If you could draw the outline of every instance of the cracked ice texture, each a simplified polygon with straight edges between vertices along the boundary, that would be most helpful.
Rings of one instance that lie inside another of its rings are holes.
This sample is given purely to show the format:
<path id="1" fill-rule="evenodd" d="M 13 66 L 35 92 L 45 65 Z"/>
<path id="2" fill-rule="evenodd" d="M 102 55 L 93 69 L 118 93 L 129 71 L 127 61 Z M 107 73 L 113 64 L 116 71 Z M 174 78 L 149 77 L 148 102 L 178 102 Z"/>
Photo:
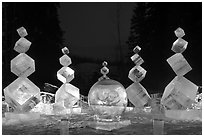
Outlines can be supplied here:
<path id="1" fill-rule="evenodd" d="M 35 70 L 35 63 L 33 59 L 26 54 L 25 53 L 21 53 L 13 59 L 11 61 L 11 72 L 12 72 L 19 77 L 27 77 L 32 74 Z"/>

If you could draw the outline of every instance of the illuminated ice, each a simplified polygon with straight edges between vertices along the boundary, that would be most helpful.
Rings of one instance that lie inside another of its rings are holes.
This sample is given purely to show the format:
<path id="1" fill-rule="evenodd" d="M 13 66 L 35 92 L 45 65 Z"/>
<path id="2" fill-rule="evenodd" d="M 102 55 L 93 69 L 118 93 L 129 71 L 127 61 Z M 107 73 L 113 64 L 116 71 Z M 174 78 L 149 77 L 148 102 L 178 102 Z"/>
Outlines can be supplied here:
<path id="1" fill-rule="evenodd" d="M 61 65 L 65 66 L 65 67 L 69 66 L 72 62 L 70 57 L 66 55 L 63 55 L 59 60 Z"/>
<path id="2" fill-rule="evenodd" d="M 168 57 L 167 61 L 172 68 L 173 70 L 176 74 L 176 75 L 181 76 L 185 75 L 187 73 L 193 69 L 191 67 L 181 53 L 177 53 L 175 54 L 169 58 Z"/>
<path id="3" fill-rule="evenodd" d="M 14 108 L 15 111 L 26 112 L 30 111 L 35 105 L 39 103 L 40 97 L 40 89 L 33 83 L 27 78 L 24 78 L 20 77 L 14 81 L 8 86 L 4 89 L 5 100 L 9 105 L 9 106 Z"/>
<path id="4" fill-rule="evenodd" d="M 128 74 L 129 79 L 130 79 L 134 82 L 138 83 L 139 82 L 143 79 L 144 79 L 144 78 L 146 74 L 146 70 L 140 66 L 137 66 L 133 67 L 129 72 L 129 76 Z"/>
<path id="5" fill-rule="evenodd" d="M 58 103 L 59 105 L 64 107 L 65 108 L 70 108 L 74 106 L 79 100 L 80 98 L 79 89 L 76 87 L 68 83 L 66 83 L 62 85 L 57 91 L 55 95 L 55 103 Z"/>
<path id="6" fill-rule="evenodd" d="M 176 37 L 180 38 L 184 36 L 185 34 L 184 30 L 183 29 L 179 27 L 180 28 L 177 28 L 174 32 L 176 36 Z"/>
<path id="7" fill-rule="evenodd" d="M 69 53 L 69 49 L 66 47 L 65 47 L 61 49 L 63 54 L 64 54 L 68 55 Z"/>
<path id="8" fill-rule="evenodd" d="M 178 38 L 173 44 L 172 48 L 170 49 L 176 53 L 181 53 L 185 51 L 187 47 L 188 44 L 189 43 L 181 38 Z"/>
<path id="9" fill-rule="evenodd" d="M 13 59 L 11 61 L 11 72 L 12 72 L 19 77 L 27 77 L 32 74 L 35 70 L 35 63 L 33 59 L 26 54 L 25 53 L 21 53 Z"/>
<path id="10" fill-rule="evenodd" d="M 191 106 L 194 101 L 196 97 L 196 93 L 198 88 L 199 87 L 184 77 L 182 76 L 176 76 L 166 87 L 161 100 L 162 104 L 171 109 L 180 109 L 184 108 L 185 109 L 191 107 Z"/>
<path id="11" fill-rule="evenodd" d="M 53 113 L 53 104 L 47 104 L 40 102 L 30 111 L 32 112 L 36 112 L 41 114 L 52 115 Z"/>
<path id="12" fill-rule="evenodd" d="M 74 70 L 73 70 L 69 67 L 63 67 L 57 72 L 57 76 L 58 80 L 59 80 L 64 83 L 67 83 L 74 79 Z"/>
<path id="13" fill-rule="evenodd" d="M 17 29 L 17 31 L 20 37 L 24 37 L 28 35 L 28 34 L 25 28 L 23 27 L 19 27 L 21 28 Z"/>
<path id="14" fill-rule="evenodd" d="M 30 40 L 29 42 L 26 38 L 21 38 L 15 43 L 14 50 L 19 53 L 24 53 L 29 50 L 31 44 Z"/>
<path id="15" fill-rule="evenodd" d="M 134 83 L 132 84 L 126 89 L 127 95 L 128 98 L 131 103 L 136 107 L 142 107 L 146 104 L 147 104 L 150 99 L 150 97 L 146 89 L 139 83 Z"/>
<path id="16" fill-rule="evenodd" d="M 138 53 L 142 50 L 141 49 L 139 46 L 136 46 L 133 50 L 133 52 L 137 54 Z"/>
<path id="17" fill-rule="evenodd" d="M 137 54 L 136 54 L 132 56 L 131 59 L 135 64 L 136 66 L 140 66 L 143 62 L 144 64 L 144 60 Z"/>

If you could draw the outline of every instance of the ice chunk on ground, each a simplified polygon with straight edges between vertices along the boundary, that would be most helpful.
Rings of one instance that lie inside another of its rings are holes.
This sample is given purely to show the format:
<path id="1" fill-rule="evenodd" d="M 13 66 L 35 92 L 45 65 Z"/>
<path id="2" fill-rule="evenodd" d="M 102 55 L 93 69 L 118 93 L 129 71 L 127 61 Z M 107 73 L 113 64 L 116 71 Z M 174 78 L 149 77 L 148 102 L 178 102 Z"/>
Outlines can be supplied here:
<path id="1" fill-rule="evenodd" d="M 41 114 L 52 115 L 53 113 L 53 104 L 46 104 L 41 102 L 37 104 L 31 111 L 32 112 L 37 112 Z"/>
<path id="2" fill-rule="evenodd" d="M 28 51 L 30 47 L 31 43 L 31 42 L 26 39 L 26 38 L 21 38 L 15 43 L 14 50 L 19 53 L 24 53 Z"/>
<path id="3" fill-rule="evenodd" d="M 189 43 L 181 38 L 178 38 L 173 44 L 171 50 L 175 52 L 176 53 L 181 53 L 185 51 L 187 47 L 188 44 Z"/>
<path id="4" fill-rule="evenodd" d="M 64 83 L 67 83 L 74 79 L 74 70 L 73 70 L 69 67 L 63 67 L 57 72 L 57 76 L 58 80 L 59 80 Z"/>
<path id="5" fill-rule="evenodd" d="M 132 104 L 136 107 L 141 107 L 143 106 L 149 101 L 150 97 L 148 93 L 144 87 L 139 83 L 135 83 L 131 84 L 126 90 L 127 94 L 127 97 Z"/>
<path id="6" fill-rule="evenodd" d="M 63 65 L 65 67 L 69 66 L 72 62 L 70 57 L 66 55 L 63 55 L 59 60 L 61 65 Z"/>
<path id="7" fill-rule="evenodd" d="M 181 53 L 177 53 L 175 54 L 169 58 L 168 57 L 167 61 L 172 68 L 173 70 L 176 74 L 176 75 L 181 76 L 185 75 L 187 73 L 193 69 L 191 67 Z"/>
<path id="8" fill-rule="evenodd" d="M 25 28 L 23 27 L 19 27 L 21 28 L 17 29 L 17 31 L 20 37 L 24 37 L 28 35 L 28 34 Z"/>
<path id="9" fill-rule="evenodd" d="M 19 77 L 27 77 L 33 73 L 34 71 L 35 73 L 35 61 L 30 57 L 26 54 L 25 53 L 21 53 L 13 59 L 11 61 L 11 72 L 18 76 Z"/>
<path id="10" fill-rule="evenodd" d="M 129 72 L 128 78 L 132 80 L 132 81 L 137 83 L 144 79 L 144 78 L 146 74 L 146 70 L 140 66 L 136 66 L 132 68 Z"/>

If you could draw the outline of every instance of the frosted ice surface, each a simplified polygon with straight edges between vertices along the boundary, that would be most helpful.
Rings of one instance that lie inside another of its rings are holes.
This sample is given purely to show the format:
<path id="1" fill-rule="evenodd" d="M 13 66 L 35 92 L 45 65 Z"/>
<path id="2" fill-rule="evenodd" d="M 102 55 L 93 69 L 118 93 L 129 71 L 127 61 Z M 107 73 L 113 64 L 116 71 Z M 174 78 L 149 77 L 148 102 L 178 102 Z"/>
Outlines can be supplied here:
<path id="1" fill-rule="evenodd" d="M 19 27 L 21 28 L 17 29 L 17 31 L 20 37 L 24 37 L 28 35 L 28 34 L 25 28 L 23 27 Z"/>
<path id="2" fill-rule="evenodd" d="M 187 73 L 193 69 L 191 67 L 181 53 L 177 53 L 175 54 L 169 58 L 168 57 L 167 61 L 173 70 L 176 74 L 176 75 L 181 76 L 185 75 Z"/>
<path id="3" fill-rule="evenodd" d="M 136 66 L 132 68 L 129 72 L 128 78 L 132 80 L 134 82 L 139 82 L 144 78 L 146 74 L 146 70 L 140 66 Z"/>
<path id="4" fill-rule="evenodd" d="M 20 111 L 27 111 L 26 105 L 31 105 L 31 103 L 35 106 L 40 98 L 40 89 L 33 83 L 27 78 L 24 78 L 20 77 L 14 81 L 8 86 L 4 89 L 4 93 L 6 102 L 11 106 L 14 107 L 15 110 Z M 32 98 L 35 97 L 37 98 Z"/>
<path id="5" fill-rule="evenodd" d="M 73 70 L 69 67 L 63 67 L 57 72 L 57 76 L 58 80 L 59 80 L 64 83 L 67 83 L 74 79 L 74 70 Z"/>
<path id="6" fill-rule="evenodd" d="M 11 72 L 12 72 L 19 77 L 27 77 L 32 74 L 35 70 L 35 63 L 33 59 L 26 54 L 25 53 L 21 53 L 13 59 L 11 61 Z"/>
<path id="7" fill-rule="evenodd" d="M 136 54 L 132 56 L 131 59 L 135 64 L 136 66 L 140 66 L 143 62 L 144 64 L 144 60 L 137 54 Z"/>
<path id="8" fill-rule="evenodd" d="M 32 112 L 37 112 L 41 114 L 52 115 L 53 113 L 53 105 L 51 104 L 46 104 L 41 102 L 37 104 L 31 111 Z"/>
<path id="9" fill-rule="evenodd" d="M 15 43 L 14 50 L 19 53 L 24 53 L 29 50 L 30 46 L 32 43 L 25 38 L 21 37 L 23 38 L 21 38 Z"/>
<path id="10" fill-rule="evenodd" d="M 176 53 L 181 53 L 185 51 L 187 47 L 188 43 L 188 42 L 181 38 L 178 38 L 173 44 L 172 48 L 170 49 Z"/>
<path id="11" fill-rule="evenodd" d="M 177 28 L 174 32 L 176 36 L 176 37 L 180 38 L 184 36 L 185 34 L 184 30 L 183 29 L 179 27 L 180 28 Z"/>
<path id="12" fill-rule="evenodd" d="M 61 102 L 61 105 L 65 107 L 65 108 L 69 108 L 74 106 L 80 98 L 79 89 L 76 87 L 68 83 L 66 83 L 62 85 L 57 91 L 55 97 L 55 103 Z"/>
<path id="13" fill-rule="evenodd" d="M 198 88 L 199 87 L 184 77 L 180 76 L 176 76 L 166 87 L 161 100 L 162 104 L 166 105 L 171 108 L 175 108 L 175 104 L 178 108 L 181 108 L 177 106 L 180 105 L 184 107 L 189 107 L 192 103 L 192 101 L 194 101 L 196 97 L 196 93 Z"/>
<path id="14" fill-rule="evenodd" d="M 141 107 L 143 106 L 149 101 L 150 97 L 146 89 L 139 83 L 135 83 L 131 84 L 126 90 L 127 94 L 127 97 L 132 104 L 136 107 Z"/>
<path id="15" fill-rule="evenodd" d="M 65 66 L 65 67 L 69 66 L 72 62 L 70 57 L 66 55 L 63 55 L 59 60 L 61 65 Z"/>

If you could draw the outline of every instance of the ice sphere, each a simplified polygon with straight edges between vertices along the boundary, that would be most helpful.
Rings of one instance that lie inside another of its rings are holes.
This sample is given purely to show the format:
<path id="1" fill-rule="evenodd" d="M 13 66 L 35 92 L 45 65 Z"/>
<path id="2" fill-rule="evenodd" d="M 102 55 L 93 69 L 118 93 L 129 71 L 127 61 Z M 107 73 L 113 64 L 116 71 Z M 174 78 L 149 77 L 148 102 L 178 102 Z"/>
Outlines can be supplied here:
<path id="1" fill-rule="evenodd" d="M 196 97 L 196 93 L 198 88 L 199 87 L 184 77 L 182 76 L 176 76 L 166 87 L 161 100 L 162 104 L 166 106 L 171 109 L 181 109 L 182 107 L 187 108 L 191 106 L 193 101 L 194 101 Z"/>
<path id="2" fill-rule="evenodd" d="M 127 96 L 130 102 L 136 107 L 143 107 L 150 99 L 150 97 L 146 89 L 139 83 L 132 83 L 127 89 L 126 87 Z"/>
<path id="3" fill-rule="evenodd" d="M 25 53 L 21 53 L 13 59 L 11 61 L 11 72 L 12 72 L 19 77 L 27 77 L 32 74 L 35 70 L 35 63 L 33 59 L 26 54 Z"/>
<path id="4" fill-rule="evenodd" d="M 30 46 L 32 43 L 25 38 L 21 37 L 23 38 L 21 38 L 15 43 L 14 50 L 19 53 L 24 53 L 28 51 L 30 47 Z"/>
<path id="5" fill-rule="evenodd" d="M 69 67 L 63 67 L 57 72 L 57 76 L 58 80 L 59 80 L 64 83 L 67 83 L 74 79 L 74 70 L 73 70 Z"/>
<path id="6" fill-rule="evenodd" d="M 20 37 L 24 37 L 28 35 L 28 34 L 25 28 L 23 27 L 19 27 L 21 28 L 17 29 L 17 31 Z"/>
<path id="7" fill-rule="evenodd" d="M 136 65 L 136 66 L 140 66 L 143 62 L 144 64 L 144 60 L 137 54 L 136 54 L 132 56 L 131 59 Z"/>
<path id="8" fill-rule="evenodd" d="M 128 74 L 129 79 L 130 79 L 134 82 L 138 83 L 139 82 L 144 78 L 146 74 L 146 70 L 140 66 L 137 66 L 133 67 L 129 72 L 129 76 Z"/>
<path id="9" fill-rule="evenodd" d="M 59 60 L 61 65 L 65 66 L 65 67 L 69 66 L 72 62 L 70 57 L 65 54 L 65 55 L 62 56 Z"/>
<path id="10" fill-rule="evenodd" d="M 102 79 L 94 84 L 91 88 L 88 95 L 88 103 L 90 107 L 93 111 L 95 117 L 97 121 L 116 121 L 120 120 L 120 115 L 124 112 L 127 105 L 127 95 L 123 85 L 116 81 L 111 79 Z"/>
<path id="11" fill-rule="evenodd" d="M 10 105 L 9 106 L 13 107 L 15 111 L 25 112 L 30 111 L 33 107 L 39 103 L 40 97 L 40 89 L 33 83 L 27 78 L 20 77 L 14 81 L 8 86 L 4 89 L 4 93 L 6 102 Z"/>
<path id="12" fill-rule="evenodd" d="M 137 54 L 138 53 L 142 50 L 141 49 L 139 46 L 136 46 L 133 50 L 133 52 Z"/>
<path id="13" fill-rule="evenodd" d="M 188 43 L 188 42 L 181 38 L 178 38 L 173 44 L 172 48 L 170 49 L 176 53 L 181 53 L 185 51 L 187 47 Z"/>
<path id="14" fill-rule="evenodd" d="M 172 68 L 173 70 L 176 74 L 176 75 L 181 76 L 185 75 L 187 73 L 193 69 L 191 67 L 181 53 L 177 53 L 175 54 L 169 58 L 168 57 L 167 61 Z"/>
<path id="15" fill-rule="evenodd" d="M 60 103 L 62 107 L 63 106 L 65 108 L 70 108 L 74 106 L 80 98 L 79 89 L 76 87 L 68 83 L 66 83 L 62 85 L 57 91 L 55 95 L 55 103 L 59 103 L 58 104 Z"/>
<path id="16" fill-rule="evenodd" d="M 180 28 L 177 28 L 174 32 L 176 36 L 176 37 L 180 38 L 184 36 L 185 34 L 184 30 L 183 29 L 179 27 Z"/>
<path id="17" fill-rule="evenodd" d="M 67 47 L 63 47 L 65 48 L 62 48 L 62 53 L 68 55 L 69 53 L 69 49 Z"/>

